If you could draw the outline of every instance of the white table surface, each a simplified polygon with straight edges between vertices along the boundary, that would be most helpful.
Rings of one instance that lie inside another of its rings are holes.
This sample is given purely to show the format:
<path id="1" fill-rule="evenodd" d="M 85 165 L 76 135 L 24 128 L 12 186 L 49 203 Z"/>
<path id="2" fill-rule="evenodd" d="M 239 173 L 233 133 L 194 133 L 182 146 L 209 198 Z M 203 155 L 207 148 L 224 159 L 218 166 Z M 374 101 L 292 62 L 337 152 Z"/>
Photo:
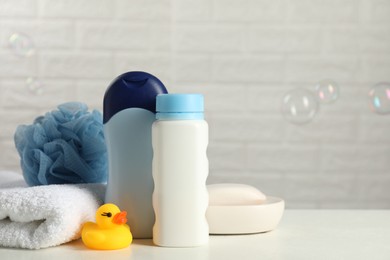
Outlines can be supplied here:
<path id="1" fill-rule="evenodd" d="M 151 240 L 134 240 L 132 245 L 126 249 L 111 251 L 98 251 L 86 249 L 80 240 L 52 248 L 37 250 L 27 250 L 4 248 L 0 248 L 0 259 L 38 259 L 42 260 L 79 259 L 97 260 L 102 259 L 108 260 L 121 259 L 145 259 L 149 260 L 158 259 L 176 260 L 207 259 L 219 260 L 232 259 L 311 259 L 315 260 L 322 259 L 360 259 L 371 260 L 390 259 L 390 210 L 286 210 L 281 222 L 277 229 L 271 232 L 251 235 L 219 236 L 211 236 L 208 246 L 193 248 L 165 248 L 154 246 Z"/>

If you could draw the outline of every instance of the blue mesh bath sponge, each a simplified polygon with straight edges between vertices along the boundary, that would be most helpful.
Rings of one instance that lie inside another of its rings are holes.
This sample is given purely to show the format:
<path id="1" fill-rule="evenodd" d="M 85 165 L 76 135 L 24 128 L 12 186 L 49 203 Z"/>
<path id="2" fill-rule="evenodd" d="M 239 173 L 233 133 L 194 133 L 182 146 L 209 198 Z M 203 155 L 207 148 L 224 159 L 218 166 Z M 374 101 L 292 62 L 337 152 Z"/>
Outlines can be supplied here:
<path id="1" fill-rule="evenodd" d="M 21 158 L 21 165 L 23 172 L 23 176 L 29 186 L 54 184 L 77 183 L 101 183 L 107 181 L 107 154 L 103 131 L 102 114 L 98 111 L 88 112 L 88 108 L 86 104 L 75 102 L 70 102 L 58 106 L 58 109 L 47 113 L 43 116 L 36 118 L 32 125 L 22 125 L 18 126 L 14 138 L 16 148 Z"/>

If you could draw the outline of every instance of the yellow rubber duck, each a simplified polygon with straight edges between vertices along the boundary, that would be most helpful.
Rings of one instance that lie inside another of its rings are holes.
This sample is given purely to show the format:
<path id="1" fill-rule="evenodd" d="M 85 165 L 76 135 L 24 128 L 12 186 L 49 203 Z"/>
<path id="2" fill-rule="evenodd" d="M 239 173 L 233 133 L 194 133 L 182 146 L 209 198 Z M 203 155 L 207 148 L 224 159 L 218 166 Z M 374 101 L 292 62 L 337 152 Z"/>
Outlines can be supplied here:
<path id="1" fill-rule="evenodd" d="M 90 222 L 85 223 L 82 229 L 82 240 L 84 244 L 88 247 L 92 249 L 105 250 L 110 250 L 119 249 L 127 247 L 131 244 L 132 240 L 132 235 L 129 226 L 125 223 L 127 222 L 126 215 L 127 215 L 126 211 L 121 211 L 116 205 L 112 204 L 104 204 L 97 210 L 96 215 L 96 223 Z"/>

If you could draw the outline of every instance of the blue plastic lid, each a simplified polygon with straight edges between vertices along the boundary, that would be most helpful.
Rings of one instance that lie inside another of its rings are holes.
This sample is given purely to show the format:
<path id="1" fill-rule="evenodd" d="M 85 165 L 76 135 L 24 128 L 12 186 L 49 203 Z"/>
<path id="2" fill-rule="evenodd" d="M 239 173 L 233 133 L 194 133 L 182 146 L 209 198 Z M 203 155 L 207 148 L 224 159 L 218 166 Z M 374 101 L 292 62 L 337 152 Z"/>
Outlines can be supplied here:
<path id="1" fill-rule="evenodd" d="M 154 113 L 156 112 L 156 96 L 159 94 L 167 93 L 167 90 L 161 81 L 154 76 L 148 73 L 139 71 L 125 73 L 115 78 L 106 91 L 103 103 L 103 123 L 108 122 L 112 116 L 121 111 L 128 108 L 142 108 L 150 111 Z"/>
<path id="2" fill-rule="evenodd" d="M 158 94 L 156 101 L 156 112 L 157 110 L 156 118 L 159 119 L 203 119 L 204 105 L 204 100 L 203 95 L 199 94 Z"/>

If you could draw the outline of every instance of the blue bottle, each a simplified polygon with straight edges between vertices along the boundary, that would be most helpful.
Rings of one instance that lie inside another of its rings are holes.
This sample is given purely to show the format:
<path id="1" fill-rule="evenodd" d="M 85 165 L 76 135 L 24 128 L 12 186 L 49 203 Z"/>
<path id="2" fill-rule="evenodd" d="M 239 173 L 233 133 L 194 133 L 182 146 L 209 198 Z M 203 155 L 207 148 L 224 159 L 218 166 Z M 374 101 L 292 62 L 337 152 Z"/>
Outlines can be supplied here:
<path id="1" fill-rule="evenodd" d="M 109 163 L 109 174 L 105 202 L 115 204 L 127 212 L 128 223 L 134 238 L 151 238 L 155 218 L 152 203 L 152 196 L 154 187 L 152 173 L 152 161 L 153 153 L 151 139 L 151 127 L 155 120 L 156 106 L 156 95 L 168 92 L 161 81 L 149 73 L 136 71 L 124 73 L 116 78 L 109 86 L 104 96 L 103 113 L 104 133 L 107 146 Z"/>

